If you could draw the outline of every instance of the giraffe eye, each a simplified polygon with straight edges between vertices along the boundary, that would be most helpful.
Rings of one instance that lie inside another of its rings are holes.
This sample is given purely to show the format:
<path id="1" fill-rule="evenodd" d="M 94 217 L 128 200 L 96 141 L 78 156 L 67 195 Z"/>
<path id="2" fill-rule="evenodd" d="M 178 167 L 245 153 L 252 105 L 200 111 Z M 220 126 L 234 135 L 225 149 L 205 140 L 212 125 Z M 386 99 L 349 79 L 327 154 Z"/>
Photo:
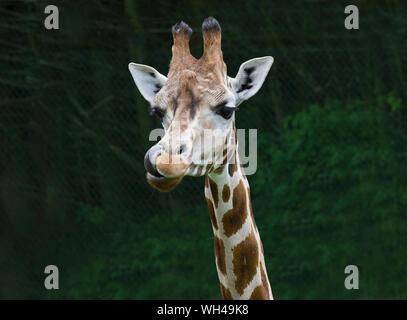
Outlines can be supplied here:
<path id="1" fill-rule="evenodd" d="M 165 113 L 162 109 L 155 107 L 153 107 L 150 112 L 151 116 L 152 115 L 158 116 L 156 117 L 162 122 L 163 119 L 165 115 Z"/>
<path id="2" fill-rule="evenodd" d="M 215 113 L 221 116 L 225 119 L 229 119 L 232 117 L 233 113 L 237 108 L 235 107 L 226 106 L 226 103 L 222 103 L 216 107 Z"/>

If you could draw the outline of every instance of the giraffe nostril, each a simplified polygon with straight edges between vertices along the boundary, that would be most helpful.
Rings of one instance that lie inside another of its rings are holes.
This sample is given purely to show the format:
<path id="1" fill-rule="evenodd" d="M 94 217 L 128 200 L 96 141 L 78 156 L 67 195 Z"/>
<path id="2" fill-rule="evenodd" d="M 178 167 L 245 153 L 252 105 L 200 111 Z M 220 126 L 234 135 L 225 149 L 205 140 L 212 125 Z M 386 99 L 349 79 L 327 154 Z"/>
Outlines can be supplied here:
<path id="1" fill-rule="evenodd" d="M 181 155 L 185 150 L 185 145 L 181 145 L 178 150 L 178 155 Z"/>

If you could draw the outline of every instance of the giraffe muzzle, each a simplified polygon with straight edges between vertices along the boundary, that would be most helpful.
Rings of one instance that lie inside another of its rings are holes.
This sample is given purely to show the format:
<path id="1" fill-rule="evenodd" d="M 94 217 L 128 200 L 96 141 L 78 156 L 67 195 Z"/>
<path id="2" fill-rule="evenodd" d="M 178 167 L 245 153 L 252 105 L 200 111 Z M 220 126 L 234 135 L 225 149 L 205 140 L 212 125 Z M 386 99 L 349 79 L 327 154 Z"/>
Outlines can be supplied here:
<path id="1" fill-rule="evenodd" d="M 146 152 L 144 159 L 144 165 L 147 172 L 147 182 L 152 186 L 162 192 L 168 192 L 181 182 L 187 169 L 188 169 L 189 165 L 183 158 L 178 155 L 169 154 L 163 150 L 161 145 L 155 145 Z"/>
<path id="2" fill-rule="evenodd" d="M 176 148 L 176 153 L 168 153 L 160 144 L 156 144 L 146 152 L 144 159 L 144 165 L 146 170 L 149 174 L 155 178 L 165 178 L 169 179 L 176 178 L 183 176 L 190 165 L 190 163 L 184 155 L 183 157 L 183 150 L 185 150 L 185 145 L 184 147 Z"/>
<path id="3" fill-rule="evenodd" d="M 161 152 L 156 158 L 156 168 L 159 173 L 167 178 L 178 178 L 183 176 L 190 165 L 190 163 L 186 161 L 183 157 L 178 154 L 170 154 L 166 152 Z"/>

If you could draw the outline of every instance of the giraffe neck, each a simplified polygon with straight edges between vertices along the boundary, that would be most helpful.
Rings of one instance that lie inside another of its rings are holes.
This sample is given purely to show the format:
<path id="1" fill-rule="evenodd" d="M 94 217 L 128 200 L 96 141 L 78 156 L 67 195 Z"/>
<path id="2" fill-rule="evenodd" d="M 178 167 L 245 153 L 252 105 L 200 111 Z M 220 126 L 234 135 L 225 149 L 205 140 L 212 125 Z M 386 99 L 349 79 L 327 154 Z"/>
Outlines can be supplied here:
<path id="1" fill-rule="evenodd" d="M 234 163 L 226 164 L 220 172 L 213 172 L 206 176 L 205 183 L 205 195 L 208 205 L 213 228 L 216 264 L 223 299 L 253 299 L 260 300 L 273 298 L 266 271 L 263 249 L 261 241 L 252 212 L 249 184 L 236 155 Z"/>

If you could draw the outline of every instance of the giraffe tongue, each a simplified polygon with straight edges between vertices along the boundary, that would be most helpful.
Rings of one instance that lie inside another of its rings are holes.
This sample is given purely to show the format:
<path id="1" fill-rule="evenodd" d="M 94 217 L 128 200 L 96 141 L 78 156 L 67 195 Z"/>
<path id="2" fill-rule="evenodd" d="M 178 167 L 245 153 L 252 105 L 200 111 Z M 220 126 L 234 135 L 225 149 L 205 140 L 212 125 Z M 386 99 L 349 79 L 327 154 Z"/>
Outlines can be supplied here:
<path id="1" fill-rule="evenodd" d="M 147 151 L 144 158 L 144 165 L 147 172 L 151 175 L 157 178 L 162 178 L 165 177 L 161 175 L 157 170 L 153 164 L 151 163 L 149 155 L 149 151 Z"/>

